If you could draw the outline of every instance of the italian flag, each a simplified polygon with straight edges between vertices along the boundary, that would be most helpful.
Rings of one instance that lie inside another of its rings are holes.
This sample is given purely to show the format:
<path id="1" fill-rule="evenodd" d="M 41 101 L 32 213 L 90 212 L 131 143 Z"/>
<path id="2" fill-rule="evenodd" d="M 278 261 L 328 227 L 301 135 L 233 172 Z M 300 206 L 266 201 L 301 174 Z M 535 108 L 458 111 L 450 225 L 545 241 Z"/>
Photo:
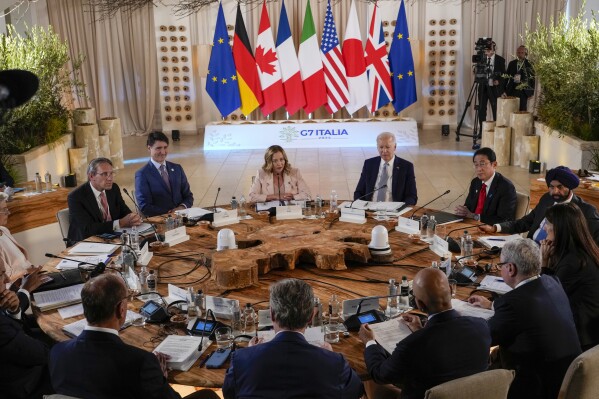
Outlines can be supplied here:
<path id="1" fill-rule="evenodd" d="M 306 98 L 306 103 L 304 110 L 307 114 L 311 113 L 319 107 L 327 103 L 327 99 L 325 79 L 322 62 L 320 56 L 320 51 L 311 10 L 310 1 L 307 4 L 300 42 L 299 51 L 299 58 L 300 70 Z"/>

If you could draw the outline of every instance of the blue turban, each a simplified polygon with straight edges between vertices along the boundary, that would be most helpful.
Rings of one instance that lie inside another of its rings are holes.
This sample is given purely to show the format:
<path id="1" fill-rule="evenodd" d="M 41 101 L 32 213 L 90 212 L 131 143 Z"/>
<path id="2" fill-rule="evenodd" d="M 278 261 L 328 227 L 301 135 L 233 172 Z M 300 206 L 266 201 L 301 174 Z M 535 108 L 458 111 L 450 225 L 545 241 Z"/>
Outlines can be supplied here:
<path id="1" fill-rule="evenodd" d="M 556 180 L 563 184 L 563 185 L 571 190 L 579 186 L 580 181 L 577 175 L 568 168 L 564 166 L 559 166 L 548 171 L 545 179 L 548 187 L 551 181 Z"/>

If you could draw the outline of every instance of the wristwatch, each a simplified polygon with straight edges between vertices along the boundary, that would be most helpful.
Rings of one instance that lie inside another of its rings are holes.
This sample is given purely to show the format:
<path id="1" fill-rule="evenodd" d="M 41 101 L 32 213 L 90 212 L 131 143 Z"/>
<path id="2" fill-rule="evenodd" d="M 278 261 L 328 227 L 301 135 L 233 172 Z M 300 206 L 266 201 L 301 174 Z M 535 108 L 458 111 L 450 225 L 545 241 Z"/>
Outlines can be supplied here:
<path id="1" fill-rule="evenodd" d="M 476 221 L 480 221 L 480 215 L 478 214 L 473 214 L 472 219 L 474 219 Z"/>

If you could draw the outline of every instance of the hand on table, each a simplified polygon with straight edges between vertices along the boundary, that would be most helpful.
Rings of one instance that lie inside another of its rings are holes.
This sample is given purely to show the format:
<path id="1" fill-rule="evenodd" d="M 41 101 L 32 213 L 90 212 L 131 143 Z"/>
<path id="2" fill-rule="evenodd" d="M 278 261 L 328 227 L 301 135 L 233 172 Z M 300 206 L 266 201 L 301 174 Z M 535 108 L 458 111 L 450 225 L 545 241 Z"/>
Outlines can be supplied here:
<path id="1" fill-rule="evenodd" d="M 260 338 L 256 336 L 252 337 L 248 344 L 248 347 L 255 346 L 260 344 L 264 342 L 264 338 Z"/>
<path id="2" fill-rule="evenodd" d="M 374 332 L 370 329 L 369 325 L 367 323 L 361 325 L 358 336 L 361 341 L 365 344 L 369 341 L 374 340 L 375 336 Z"/>
<path id="3" fill-rule="evenodd" d="M 160 367 L 165 378 L 169 377 L 168 376 L 168 372 L 167 361 L 171 358 L 169 355 L 159 352 L 154 352 L 155 355 L 158 359 L 160 366 Z"/>
<path id="4" fill-rule="evenodd" d="M 486 298 L 482 296 L 478 295 L 473 295 L 469 297 L 467 301 L 473 306 L 487 309 L 491 309 L 493 303 Z"/>
<path id="5" fill-rule="evenodd" d="M 413 332 L 423 328 L 423 326 L 420 317 L 417 315 L 408 313 L 401 316 L 399 322 L 404 324 Z"/>
<path id="6" fill-rule="evenodd" d="M 479 225 L 478 228 L 481 231 L 488 234 L 495 233 L 497 232 L 497 228 L 493 225 L 488 225 L 484 224 L 486 225 Z"/>
<path id="7" fill-rule="evenodd" d="M 330 343 L 326 342 L 322 342 L 319 346 L 324 349 L 328 350 L 332 352 L 334 352 L 334 351 Z"/>
<path id="8" fill-rule="evenodd" d="M 119 220 L 119 226 L 122 228 L 128 227 L 137 226 L 141 225 L 142 221 L 142 219 L 138 214 L 134 213 L 130 213 L 124 217 Z"/>

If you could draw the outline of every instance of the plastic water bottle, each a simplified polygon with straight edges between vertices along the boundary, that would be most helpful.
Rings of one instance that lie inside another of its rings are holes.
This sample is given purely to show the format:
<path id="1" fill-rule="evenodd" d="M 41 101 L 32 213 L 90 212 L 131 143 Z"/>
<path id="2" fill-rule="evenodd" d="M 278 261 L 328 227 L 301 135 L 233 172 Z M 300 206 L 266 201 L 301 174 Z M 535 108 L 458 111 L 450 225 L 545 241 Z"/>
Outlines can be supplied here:
<path id="1" fill-rule="evenodd" d="M 435 216 L 431 216 L 427 224 L 427 229 L 426 227 L 427 233 L 427 239 L 432 242 L 434 236 L 436 232 L 436 229 L 437 223 L 435 219 Z"/>
<path id="2" fill-rule="evenodd" d="M 50 173 L 47 171 L 44 177 L 46 190 L 47 191 L 49 192 L 52 191 L 52 179 Z"/>
<path id="3" fill-rule="evenodd" d="M 131 237 L 131 247 L 134 251 L 138 252 L 140 250 L 139 243 L 139 232 L 137 226 L 133 226 L 132 228 Z"/>
<path id="4" fill-rule="evenodd" d="M 318 218 L 320 218 L 322 214 L 322 210 L 323 202 L 322 198 L 318 193 L 315 200 L 316 201 L 315 208 L 315 213 Z"/>
<path id="5" fill-rule="evenodd" d="M 407 307 L 409 306 L 409 284 L 408 280 L 406 276 L 402 276 L 402 280 L 400 290 L 400 302 L 402 306 Z"/>
<path id="6" fill-rule="evenodd" d="M 35 178 L 35 182 L 36 192 L 38 193 L 42 193 L 42 180 L 40 175 L 39 172 L 36 172 Z"/>
<path id="7" fill-rule="evenodd" d="M 325 328 L 325 341 L 329 343 L 335 343 L 339 342 L 339 334 L 340 312 L 340 303 L 336 295 L 334 293 L 331 297 L 329 304 L 329 319 L 328 324 Z"/>
<path id="8" fill-rule="evenodd" d="M 462 238 L 462 253 L 461 255 L 465 261 L 469 260 L 472 256 L 473 250 L 473 242 L 472 237 L 466 230 L 463 237 Z"/>
<path id="9" fill-rule="evenodd" d="M 234 300 L 232 306 L 230 307 L 231 317 L 231 327 L 234 335 L 239 335 L 239 333 L 241 333 L 242 326 L 241 325 L 241 312 L 238 300 Z"/>
<path id="10" fill-rule="evenodd" d="M 335 212 L 338 208 L 338 194 L 337 196 L 336 190 L 331 190 L 330 199 L 330 212 Z"/>
<path id="11" fill-rule="evenodd" d="M 256 332 L 256 316 L 255 312 L 250 303 L 247 303 L 244 309 L 243 322 L 243 334 L 250 335 L 254 335 Z"/>
<path id="12" fill-rule="evenodd" d="M 423 240 L 427 238 L 427 227 L 429 219 L 429 218 L 425 212 L 421 217 L 420 220 L 420 236 Z"/>
<path id="13" fill-rule="evenodd" d="M 439 269 L 439 263 L 436 261 L 432 261 L 431 266 L 431 268 L 435 269 Z"/>
<path id="14" fill-rule="evenodd" d="M 166 231 L 169 231 L 174 229 L 175 227 L 175 222 L 171 214 L 169 214 L 166 219 L 165 222 L 165 227 Z"/>
<path id="15" fill-rule="evenodd" d="M 145 265 L 142 265 L 141 271 L 139 272 L 140 288 L 140 293 L 142 294 L 141 298 L 144 299 L 148 299 L 147 296 L 148 290 L 149 292 L 148 285 L 148 281 L 147 281 L 149 274 Z"/>
<path id="16" fill-rule="evenodd" d="M 156 292 L 157 288 L 157 277 L 154 270 L 150 270 L 146 280 L 148 289 L 148 292 Z"/>
<path id="17" fill-rule="evenodd" d="M 447 266 L 446 259 L 443 255 L 440 259 L 439 268 L 443 273 L 447 274 Z"/>
<path id="18" fill-rule="evenodd" d="M 313 327 L 322 326 L 323 322 L 322 321 L 322 304 L 319 298 L 318 297 L 314 297 L 314 302 L 315 314 L 312 320 L 312 325 Z"/>
<path id="19" fill-rule="evenodd" d="M 235 196 L 233 196 L 230 202 L 231 209 L 233 210 L 238 208 L 238 202 Z"/>
<path id="20" fill-rule="evenodd" d="M 199 308 L 197 305 L 196 298 L 196 294 L 193 287 L 189 287 L 188 289 L 187 298 L 187 308 L 188 316 L 189 318 L 200 317 L 201 315 Z"/>
<path id="21" fill-rule="evenodd" d="M 134 271 L 135 265 L 135 256 L 132 252 L 130 248 L 123 246 L 122 253 L 122 270 L 125 275 L 130 274 Z"/>
<path id="22" fill-rule="evenodd" d="M 387 300 L 387 308 L 385 313 L 388 317 L 392 317 L 398 314 L 398 298 L 397 294 L 398 288 L 396 284 L 396 279 L 389 279 L 388 292 L 389 297 Z"/>
<path id="23" fill-rule="evenodd" d="M 241 218 L 245 218 L 246 214 L 247 214 L 246 209 L 246 200 L 244 196 L 242 195 L 241 195 L 238 202 L 238 216 Z"/>

